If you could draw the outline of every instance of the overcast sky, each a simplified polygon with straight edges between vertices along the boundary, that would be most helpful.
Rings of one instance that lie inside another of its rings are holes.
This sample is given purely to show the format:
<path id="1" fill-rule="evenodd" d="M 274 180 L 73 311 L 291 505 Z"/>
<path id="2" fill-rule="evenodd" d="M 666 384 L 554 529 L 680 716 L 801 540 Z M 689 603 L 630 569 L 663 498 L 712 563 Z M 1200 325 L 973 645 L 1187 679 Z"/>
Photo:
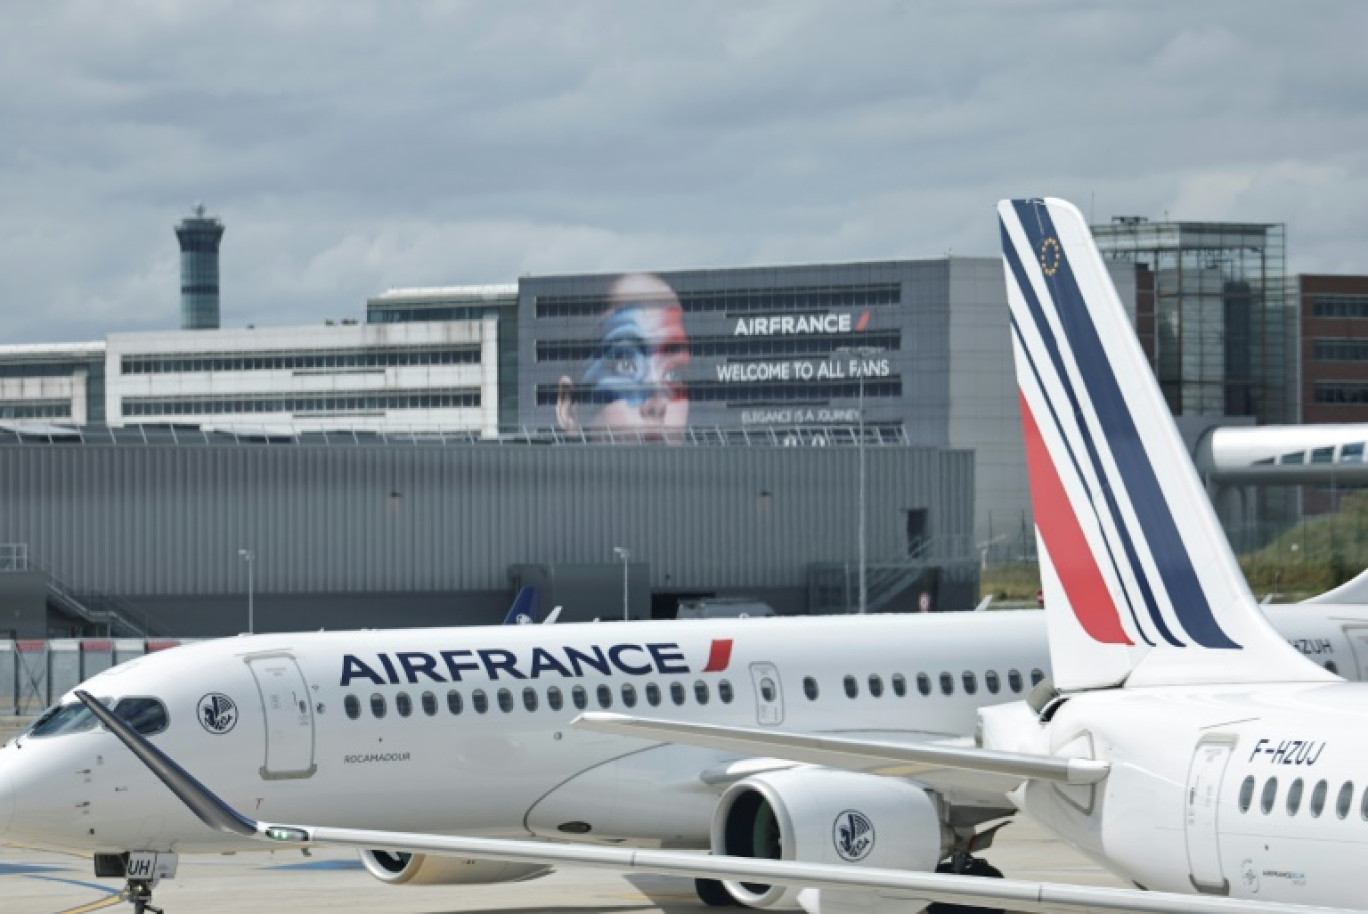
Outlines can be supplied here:
<path id="1" fill-rule="evenodd" d="M 303 324 L 364 315 L 364 299 L 390 287 L 505 282 L 530 274 L 998 254 L 994 204 L 1002 196 L 1064 195 L 1102 222 L 1119 213 L 1178 219 L 1286 222 L 1293 271 L 1368 273 L 1368 9 L 1366 2 L 844 2 L 418 2 L 44 1 L 0 7 L 0 343 L 94 341 L 113 331 L 179 327 L 178 254 L 172 227 L 198 199 L 223 220 L 222 324 Z"/>

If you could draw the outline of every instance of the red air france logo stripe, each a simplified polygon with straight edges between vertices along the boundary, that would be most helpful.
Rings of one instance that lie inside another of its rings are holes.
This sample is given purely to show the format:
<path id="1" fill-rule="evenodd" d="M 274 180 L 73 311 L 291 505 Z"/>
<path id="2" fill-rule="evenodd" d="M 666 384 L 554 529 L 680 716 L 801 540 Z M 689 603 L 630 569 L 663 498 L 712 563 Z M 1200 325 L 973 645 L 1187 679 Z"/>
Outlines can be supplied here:
<path id="1" fill-rule="evenodd" d="M 708 662 L 701 672 L 718 672 L 725 671 L 729 665 L 733 646 L 733 639 L 712 640 Z"/>
<path id="2" fill-rule="evenodd" d="M 1118 609 L 1107 587 L 1086 537 L 1073 511 L 1066 491 L 1054 466 L 1028 403 L 1019 392 L 1029 475 L 1036 522 L 1048 554 L 1076 617 L 1086 633 L 1098 642 L 1129 645 L 1133 644 L 1121 624 Z"/>
<path id="3" fill-rule="evenodd" d="M 870 313 L 866 311 L 861 313 L 855 328 L 856 332 L 861 332 L 865 330 L 869 322 L 870 317 Z"/>

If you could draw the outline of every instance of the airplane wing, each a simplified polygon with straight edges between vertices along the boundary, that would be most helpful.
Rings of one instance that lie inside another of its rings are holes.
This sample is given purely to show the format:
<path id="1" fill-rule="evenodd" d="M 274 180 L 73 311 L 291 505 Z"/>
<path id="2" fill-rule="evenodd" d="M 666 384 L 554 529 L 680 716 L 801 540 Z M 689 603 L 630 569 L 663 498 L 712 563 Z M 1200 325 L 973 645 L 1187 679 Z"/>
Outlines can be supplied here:
<path id="1" fill-rule="evenodd" d="M 792 885 L 869 900 L 870 896 L 913 904 L 936 902 L 997 907 L 1035 914 L 1205 914 L 1352 914 L 1342 909 L 1048 883 L 777 860 L 729 857 L 687 852 L 619 848 L 270 823 L 254 820 L 233 809 L 157 748 L 113 715 L 104 705 L 82 690 L 75 694 L 207 827 L 277 845 L 326 845 L 549 864 L 569 864 L 679 876 Z"/>
<path id="2" fill-rule="evenodd" d="M 907 743 L 658 720 L 595 712 L 580 715 L 572 725 L 585 730 L 742 753 L 752 756 L 773 756 L 794 761 L 887 776 L 918 778 L 928 773 L 949 769 L 1003 777 L 1015 784 L 1031 778 L 1073 785 L 1094 784 L 1104 779 L 1110 770 L 1108 762 L 1053 757 L 956 746 L 937 742 Z"/>

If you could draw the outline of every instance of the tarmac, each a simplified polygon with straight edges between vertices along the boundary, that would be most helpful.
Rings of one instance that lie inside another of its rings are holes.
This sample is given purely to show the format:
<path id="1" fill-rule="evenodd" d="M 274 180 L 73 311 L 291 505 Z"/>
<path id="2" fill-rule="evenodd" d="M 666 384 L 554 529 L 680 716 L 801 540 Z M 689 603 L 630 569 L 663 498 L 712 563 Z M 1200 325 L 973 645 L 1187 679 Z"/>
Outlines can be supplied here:
<path id="1" fill-rule="evenodd" d="M 387 886 L 365 873 L 353 851 L 318 849 L 306 857 L 296 850 L 253 854 L 181 857 L 177 877 L 156 887 L 154 903 L 170 914 L 228 914 L 266 910 L 294 914 L 336 914 L 353 911 L 371 914 L 454 914 L 458 912 L 516 912 L 523 914 L 591 914 L 602 912 L 679 914 L 709 910 L 696 897 L 690 880 L 636 874 L 624 876 L 597 869 L 564 867 L 545 877 L 529 882 L 479 886 Z M 0 911 L 4 914 L 84 914 L 95 911 L 132 912 L 117 896 L 123 880 L 95 879 L 89 858 L 0 844 Z M 1010 878 L 1120 887 L 1125 884 L 1052 838 L 1028 821 L 1018 821 L 1003 829 L 994 847 L 983 855 Z"/>

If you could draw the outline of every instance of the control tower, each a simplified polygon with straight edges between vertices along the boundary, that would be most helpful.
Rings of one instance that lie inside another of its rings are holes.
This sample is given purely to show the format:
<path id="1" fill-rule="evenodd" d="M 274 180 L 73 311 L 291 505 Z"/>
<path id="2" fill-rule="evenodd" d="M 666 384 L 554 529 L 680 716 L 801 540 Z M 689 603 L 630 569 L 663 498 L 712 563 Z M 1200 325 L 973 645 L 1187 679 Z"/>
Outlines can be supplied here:
<path id="1" fill-rule="evenodd" d="M 181 330 L 216 329 L 220 328 L 219 267 L 218 250 L 225 227 L 216 217 L 205 216 L 205 206 L 196 202 L 192 215 L 181 221 L 175 228 L 181 252 Z"/>

